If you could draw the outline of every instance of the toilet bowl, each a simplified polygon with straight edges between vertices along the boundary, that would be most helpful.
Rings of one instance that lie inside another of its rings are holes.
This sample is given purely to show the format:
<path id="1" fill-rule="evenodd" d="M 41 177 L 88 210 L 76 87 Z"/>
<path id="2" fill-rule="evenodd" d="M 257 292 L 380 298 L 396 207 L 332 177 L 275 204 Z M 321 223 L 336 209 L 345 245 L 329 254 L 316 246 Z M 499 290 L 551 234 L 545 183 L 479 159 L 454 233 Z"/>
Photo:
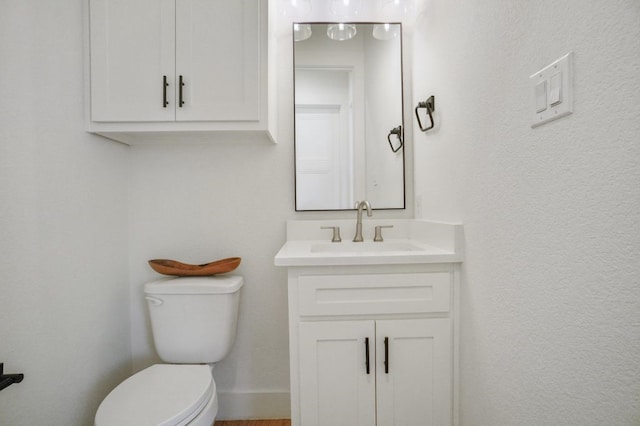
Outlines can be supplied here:
<path id="1" fill-rule="evenodd" d="M 95 426 L 111 425 L 130 426 L 153 425 L 180 426 L 187 425 L 191 426 L 212 425 L 218 410 L 218 403 L 215 384 L 208 365 L 181 365 L 157 364 L 143 370 L 124 381 L 105 398 L 98 409 L 95 420 Z"/>
<path id="2" fill-rule="evenodd" d="M 215 382 L 212 373 L 214 363 L 222 359 L 228 354 L 235 339 L 240 288 L 244 282 L 241 276 L 211 276 L 206 277 L 184 277 L 159 280 L 145 285 L 145 297 L 148 302 L 154 341 L 158 355 L 166 364 L 155 364 L 131 376 L 111 391 L 99 406 L 95 419 L 95 426 L 206 426 L 212 426 L 219 408 Z"/>

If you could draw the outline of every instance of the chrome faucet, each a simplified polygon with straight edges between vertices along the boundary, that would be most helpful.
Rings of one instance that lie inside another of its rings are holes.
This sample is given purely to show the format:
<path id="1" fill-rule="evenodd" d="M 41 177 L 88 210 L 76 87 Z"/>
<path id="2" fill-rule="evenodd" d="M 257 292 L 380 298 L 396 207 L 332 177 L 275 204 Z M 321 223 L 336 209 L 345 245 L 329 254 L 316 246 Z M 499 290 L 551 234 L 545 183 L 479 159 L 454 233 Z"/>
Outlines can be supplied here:
<path id="1" fill-rule="evenodd" d="M 372 215 L 371 204 L 365 200 L 360 202 L 356 201 L 354 208 L 357 209 L 357 214 L 356 233 L 354 237 L 353 242 L 363 242 L 362 229 L 362 212 L 365 207 L 367 210 L 367 216 L 371 217 Z"/>

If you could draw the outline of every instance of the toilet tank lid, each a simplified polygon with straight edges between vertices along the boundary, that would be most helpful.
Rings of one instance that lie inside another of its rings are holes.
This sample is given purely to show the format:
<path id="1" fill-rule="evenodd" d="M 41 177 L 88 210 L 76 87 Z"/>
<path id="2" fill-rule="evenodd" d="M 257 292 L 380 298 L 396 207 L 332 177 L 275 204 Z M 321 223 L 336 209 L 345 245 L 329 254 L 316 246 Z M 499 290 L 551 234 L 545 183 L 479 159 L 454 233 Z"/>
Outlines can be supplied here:
<path id="1" fill-rule="evenodd" d="M 236 275 L 221 275 L 219 276 L 203 276 L 167 278 L 150 282 L 145 284 L 144 289 L 145 294 L 219 294 L 234 293 L 238 291 L 243 284 L 243 277 Z"/>

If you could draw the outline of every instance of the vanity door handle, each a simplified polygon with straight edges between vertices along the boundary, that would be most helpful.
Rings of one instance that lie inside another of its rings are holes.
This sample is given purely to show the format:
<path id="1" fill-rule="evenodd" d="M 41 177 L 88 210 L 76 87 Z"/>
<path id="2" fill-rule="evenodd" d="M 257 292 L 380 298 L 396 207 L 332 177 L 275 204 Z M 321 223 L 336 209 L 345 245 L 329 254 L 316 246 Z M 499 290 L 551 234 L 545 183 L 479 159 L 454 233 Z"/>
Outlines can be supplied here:
<path id="1" fill-rule="evenodd" d="M 169 85 L 168 80 L 167 82 L 167 77 L 165 74 L 163 77 L 163 108 L 166 108 L 168 104 L 167 95 L 167 88 Z"/>
<path id="2" fill-rule="evenodd" d="M 183 77 L 181 74 L 179 77 L 179 104 L 178 102 L 180 109 L 184 105 L 183 94 L 183 88 L 185 85 L 184 80 L 183 82 Z"/>
<path id="3" fill-rule="evenodd" d="M 387 337 L 384 338 L 385 358 L 384 362 L 385 370 L 385 374 L 389 374 L 389 338 Z"/>
<path id="4" fill-rule="evenodd" d="M 369 343 L 369 337 L 365 338 L 365 352 L 366 374 L 369 375 L 370 373 L 370 362 Z"/>

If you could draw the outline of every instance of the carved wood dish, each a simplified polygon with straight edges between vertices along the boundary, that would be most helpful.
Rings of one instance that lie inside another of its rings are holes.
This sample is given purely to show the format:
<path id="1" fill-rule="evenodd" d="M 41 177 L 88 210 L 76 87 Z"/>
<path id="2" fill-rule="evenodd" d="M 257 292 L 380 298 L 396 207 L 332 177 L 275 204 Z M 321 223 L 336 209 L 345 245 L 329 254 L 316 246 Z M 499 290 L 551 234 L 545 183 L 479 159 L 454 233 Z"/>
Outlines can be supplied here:
<path id="1" fill-rule="evenodd" d="M 152 269 L 161 274 L 175 276 L 203 276 L 221 274 L 230 272 L 236 269 L 239 265 L 241 261 L 241 257 L 231 257 L 204 264 L 196 265 L 188 264 L 173 260 L 163 259 L 157 259 L 149 260 L 148 262 Z"/>

